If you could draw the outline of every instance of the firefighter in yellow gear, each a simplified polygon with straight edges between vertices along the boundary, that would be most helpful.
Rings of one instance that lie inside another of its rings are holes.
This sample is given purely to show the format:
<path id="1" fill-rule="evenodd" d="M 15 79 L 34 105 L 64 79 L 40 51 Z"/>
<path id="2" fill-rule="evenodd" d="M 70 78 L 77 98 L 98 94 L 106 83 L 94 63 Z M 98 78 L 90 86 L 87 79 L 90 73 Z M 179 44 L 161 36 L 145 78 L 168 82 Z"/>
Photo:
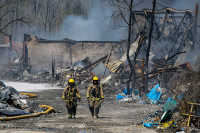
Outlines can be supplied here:
<path id="1" fill-rule="evenodd" d="M 95 76 L 93 79 L 93 84 L 89 86 L 88 90 L 87 91 L 87 102 L 88 100 L 89 107 L 92 117 L 97 118 L 98 118 L 99 110 L 101 106 L 101 103 L 103 103 L 104 99 L 103 89 L 101 85 L 100 86 L 98 77 Z"/>
<path id="2" fill-rule="evenodd" d="M 68 112 L 68 116 L 69 120 L 71 118 L 75 118 L 76 113 L 77 101 L 78 99 L 80 103 L 81 98 L 80 93 L 77 86 L 75 84 L 74 79 L 70 79 L 67 86 L 65 87 L 62 97 L 66 102 L 66 107 Z"/>

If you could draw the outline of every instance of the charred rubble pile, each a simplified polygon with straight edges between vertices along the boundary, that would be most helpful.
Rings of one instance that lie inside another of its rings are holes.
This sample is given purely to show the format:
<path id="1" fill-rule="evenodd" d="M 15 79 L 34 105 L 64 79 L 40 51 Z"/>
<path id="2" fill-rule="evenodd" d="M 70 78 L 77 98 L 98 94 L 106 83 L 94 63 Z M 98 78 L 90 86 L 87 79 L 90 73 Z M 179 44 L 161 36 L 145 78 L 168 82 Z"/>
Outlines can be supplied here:
<path id="1" fill-rule="evenodd" d="M 111 53 L 109 56 L 107 55 L 100 58 L 92 63 L 90 62 L 88 57 L 83 60 L 76 62 L 73 66 L 69 66 L 54 68 L 56 67 L 52 66 L 52 70 L 51 72 L 45 71 L 42 70 L 37 72 L 31 73 L 31 66 L 28 65 L 28 69 L 24 69 L 23 64 L 23 62 L 20 62 L 14 63 L 4 71 L 1 73 L 1 77 L 7 79 L 11 81 L 30 82 L 35 83 L 48 83 L 63 87 L 65 86 L 70 78 L 74 78 L 76 82 L 77 85 L 81 85 L 82 87 L 87 88 L 90 83 L 91 83 L 94 76 L 98 76 L 101 80 L 100 82 L 101 82 L 105 89 L 105 95 L 108 95 L 113 94 L 113 96 L 122 90 L 119 88 L 125 88 L 128 75 L 129 74 L 125 73 L 125 68 L 127 69 L 126 65 L 122 60 L 115 70 L 115 66 L 109 66 L 109 65 L 112 60 Z"/>
<path id="2" fill-rule="evenodd" d="M 198 30 L 199 11 L 197 7 L 195 11 L 189 10 L 182 11 L 170 8 L 167 8 L 155 11 L 155 19 L 149 61 L 149 73 L 145 73 L 145 62 L 148 39 L 147 35 L 150 24 L 149 18 L 151 14 L 151 10 L 135 11 L 133 20 L 134 24 L 135 40 L 130 47 L 129 55 L 131 59 L 132 65 L 135 71 L 133 74 L 130 84 L 131 95 L 127 95 L 127 83 L 130 73 L 130 68 L 126 57 L 126 53 L 122 56 L 120 60 L 110 61 L 104 64 L 110 72 L 101 82 L 103 85 L 108 86 L 117 92 L 116 99 L 121 102 L 136 102 L 140 104 L 152 104 L 161 106 L 163 109 L 151 114 L 141 122 L 143 126 L 148 127 L 157 128 L 158 130 L 181 131 L 185 132 L 184 127 L 190 127 L 199 128 L 200 122 L 200 116 L 199 112 L 200 106 L 199 79 L 198 77 L 200 69 L 200 52 L 198 47 L 200 42 L 198 39 L 200 36 Z M 145 89 L 145 77 L 148 76 L 148 89 Z"/>
<path id="3" fill-rule="evenodd" d="M 138 100 L 139 105 L 140 104 L 154 104 L 159 106 L 162 107 L 162 110 L 157 110 L 154 114 L 150 114 L 143 120 L 136 124 L 141 125 L 145 127 L 152 128 L 156 129 L 159 132 L 199 132 L 200 120 L 200 99 L 199 72 L 189 71 L 182 71 L 181 75 L 175 78 L 174 77 L 170 80 L 171 88 L 167 89 L 162 87 L 158 84 L 151 89 L 150 89 L 148 94 L 147 95 L 146 100 L 144 97 Z M 175 73 L 173 76 L 176 75 Z"/>
<path id="4" fill-rule="evenodd" d="M 4 83 L 0 81 L 0 115 L 1 115 L 0 119 L 3 120 L 5 119 L 3 117 L 17 116 L 22 115 L 26 115 L 34 113 L 42 112 L 43 110 L 44 109 L 40 108 L 38 103 L 35 103 L 31 101 L 25 100 L 30 97 L 29 96 L 20 94 L 17 90 L 12 87 L 8 86 L 4 86 L 6 85 Z"/>
<path id="5" fill-rule="evenodd" d="M 155 104 L 161 106 L 163 109 L 150 115 L 139 123 L 148 128 L 155 128 L 162 132 L 163 130 L 171 132 L 187 132 L 186 127 L 193 127 L 195 132 L 200 126 L 200 116 L 199 112 L 200 106 L 200 95 L 199 76 L 200 66 L 199 62 L 200 58 L 199 43 L 199 12 L 199 4 L 196 4 L 195 10 L 178 10 L 170 8 L 167 8 L 155 11 L 154 29 L 152 39 L 152 43 L 150 55 L 149 70 L 148 76 L 149 80 L 147 90 L 145 90 L 145 76 L 147 75 L 144 71 L 145 62 L 144 64 L 146 47 L 148 39 L 143 39 L 144 34 L 147 33 L 150 25 L 149 19 L 151 14 L 151 10 L 146 9 L 142 11 L 134 11 L 135 31 L 138 36 L 136 37 L 137 47 L 134 49 L 135 53 L 132 58 L 136 59 L 133 63 L 136 71 L 135 82 L 133 88 L 138 91 L 139 99 L 137 96 L 136 102 L 140 104 Z M 118 97 L 123 99 L 124 95 Z"/>

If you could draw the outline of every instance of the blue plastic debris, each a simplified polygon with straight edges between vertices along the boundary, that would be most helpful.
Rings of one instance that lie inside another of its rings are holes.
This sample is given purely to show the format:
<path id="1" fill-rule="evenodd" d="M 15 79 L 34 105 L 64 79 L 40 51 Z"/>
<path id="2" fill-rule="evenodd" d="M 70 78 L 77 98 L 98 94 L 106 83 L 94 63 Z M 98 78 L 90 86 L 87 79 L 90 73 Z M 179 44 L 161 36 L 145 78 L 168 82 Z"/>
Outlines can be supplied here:
<path id="1" fill-rule="evenodd" d="M 153 87 L 149 93 L 147 95 L 148 97 L 154 93 L 155 93 L 156 89 L 160 86 L 159 85 L 158 83 L 157 85 Z"/>
<path id="2" fill-rule="evenodd" d="M 144 128 L 145 127 L 149 127 L 149 128 L 153 126 L 153 123 L 143 123 Z"/>
<path id="3" fill-rule="evenodd" d="M 127 95 L 127 88 L 124 90 L 123 91 L 124 95 Z M 130 88 L 130 92 L 131 94 L 133 89 L 131 88 Z"/>
<path id="4" fill-rule="evenodd" d="M 166 103 L 170 101 L 172 98 L 173 97 L 169 97 L 166 102 Z"/>
<path id="5" fill-rule="evenodd" d="M 121 95 L 118 94 L 117 96 L 117 100 L 123 99 L 125 96 Z"/>
<path id="6" fill-rule="evenodd" d="M 137 91 L 136 89 L 134 92 L 134 95 L 138 95 L 139 93 L 138 89 Z"/>
<path id="7" fill-rule="evenodd" d="M 160 99 L 162 92 L 161 91 L 161 87 L 160 89 L 159 84 L 157 84 L 157 85 L 153 87 L 149 93 L 147 95 L 148 99 L 152 100 L 152 103 L 155 104 L 156 104 L 159 99 Z"/>
<path id="8" fill-rule="evenodd" d="M 127 97 L 127 88 L 126 89 L 123 89 L 121 90 L 124 93 L 121 95 L 119 94 L 117 95 L 117 100 L 119 100 L 124 98 Z M 132 88 L 130 89 L 130 93 L 132 93 L 132 91 L 133 89 Z M 123 95 L 123 94 L 125 94 Z"/>
<path id="9" fill-rule="evenodd" d="M 150 127 L 148 128 L 153 127 L 153 125 L 158 125 L 158 123 L 143 123 L 144 128 L 145 127 Z"/>

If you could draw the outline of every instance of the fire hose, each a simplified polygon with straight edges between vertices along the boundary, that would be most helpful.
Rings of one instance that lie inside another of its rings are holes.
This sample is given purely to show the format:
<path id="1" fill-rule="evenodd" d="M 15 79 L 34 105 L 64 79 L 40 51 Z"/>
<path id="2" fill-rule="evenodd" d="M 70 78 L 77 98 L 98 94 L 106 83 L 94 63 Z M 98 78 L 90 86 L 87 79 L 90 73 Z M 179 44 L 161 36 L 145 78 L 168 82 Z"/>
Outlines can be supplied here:
<path id="1" fill-rule="evenodd" d="M 43 115 L 45 115 L 51 112 L 55 111 L 56 110 L 52 107 L 47 105 L 39 105 L 39 107 L 43 108 L 47 108 L 47 110 L 43 112 L 41 112 L 25 115 L 16 116 L 8 117 L 0 117 L 0 120 L 2 121 L 6 120 L 4 121 L 9 120 L 24 119 L 24 118 L 37 117 Z M 36 94 L 26 93 L 20 93 L 20 94 L 29 96 L 30 97 L 37 97 L 37 95 Z"/>
<path id="2" fill-rule="evenodd" d="M 38 97 L 37 94 L 27 93 L 19 93 L 22 95 L 26 95 L 30 97 L 30 98 L 34 98 Z"/>

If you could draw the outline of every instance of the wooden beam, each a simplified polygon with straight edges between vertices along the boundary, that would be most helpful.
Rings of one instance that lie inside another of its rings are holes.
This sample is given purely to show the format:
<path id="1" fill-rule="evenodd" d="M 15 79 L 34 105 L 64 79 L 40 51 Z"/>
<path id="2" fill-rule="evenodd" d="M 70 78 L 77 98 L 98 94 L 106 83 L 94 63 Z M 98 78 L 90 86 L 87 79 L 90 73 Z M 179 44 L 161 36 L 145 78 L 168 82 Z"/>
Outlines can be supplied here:
<path id="1" fill-rule="evenodd" d="M 164 36 L 165 25 L 168 17 L 168 15 L 169 11 L 167 10 L 165 14 L 164 22 L 163 22 L 161 34 L 161 40 Z"/>
<path id="2" fill-rule="evenodd" d="M 91 64 L 82 69 L 81 70 L 81 71 L 87 69 L 100 62 L 101 61 L 105 60 L 106 58 L 107 60 L 108 55 L 107 55 L 103 57 Z"/>
<path id="3" fill-rule="evenodd" d="M 188 15 L 188 12 L 186 12 L 178 26 L 176 27 L 172 37 L 173 37 L 173 41 L 176 41 L 177 39 L 177 35 L 178 37 L 177 33 L 179 32 L 180 25 L 181 26 Z"/>

